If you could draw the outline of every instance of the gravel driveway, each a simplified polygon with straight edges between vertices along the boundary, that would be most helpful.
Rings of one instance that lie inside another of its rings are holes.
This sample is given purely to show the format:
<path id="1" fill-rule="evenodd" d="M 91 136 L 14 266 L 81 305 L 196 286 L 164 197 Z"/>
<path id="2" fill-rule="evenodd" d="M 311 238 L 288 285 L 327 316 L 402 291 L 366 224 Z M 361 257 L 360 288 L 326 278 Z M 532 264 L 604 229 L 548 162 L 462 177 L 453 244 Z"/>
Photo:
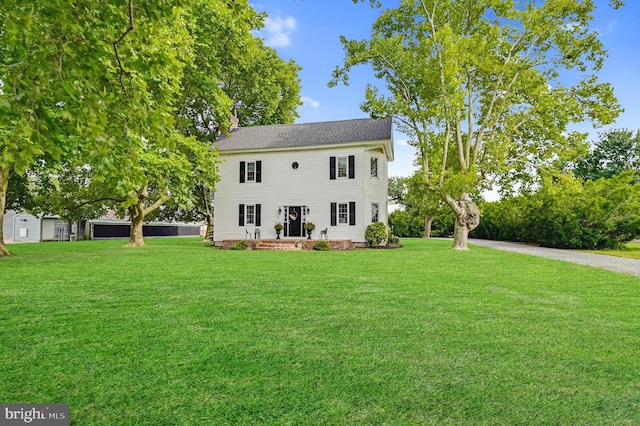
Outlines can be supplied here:
<path id="1" fill-rule="evenodd" d="M 497 241 L 478 239 L 469 239 L 469 243 L 474 245 L 491 248 L 499 250 L 516 252 L 526 254 L 544 257 L 569 262 L 596 267 L 613 271 L 631 274 L 640 277 L 640 260 L 623 258 L 612 256 L 588 253 L 578 251 L 540 247 L 528 244 Z"/>

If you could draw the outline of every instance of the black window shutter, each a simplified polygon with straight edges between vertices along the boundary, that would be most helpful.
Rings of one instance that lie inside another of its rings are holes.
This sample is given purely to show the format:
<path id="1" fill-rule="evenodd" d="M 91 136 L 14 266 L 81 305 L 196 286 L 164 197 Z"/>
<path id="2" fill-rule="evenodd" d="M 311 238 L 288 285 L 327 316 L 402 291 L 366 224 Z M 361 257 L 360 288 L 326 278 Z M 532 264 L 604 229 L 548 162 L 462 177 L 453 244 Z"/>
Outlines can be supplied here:
<path id="1" fill-rule="evenodd" d="M 239 181 L 240 183 L 244 183 L 245 181 L 245 168 L 246 166 L 244 161 L 241 161 L 240 164 Z"/>
<path id="2" fill-rule="evenodd" d="M 356 225 L 356 203 L 354 202 L 349 202 L 349 225 Z"/>
<path id="3" fill-rule="evenodd" d="M 239 226 L 244 226 L 244 210 L 245 205 L 243 204 L 239 204 Z"/>
<path id="4" fill-rule="evenodd" d="M 331 203 L 330 218 L 331 216 L 331 226 L 337 226 L 337 203 Z"/>
<path id="5" fill-rule="evenodd" d="M 261 226 L 261 204 L 256 204 L 255 207 L 255 225 L 257 226 Z"/>
<path id="6" fill-rule="evenodd" d="M 335 180 L 336 178 L 336 157 L 332 156 L 331 158 L 330 156 L 330 178 L 331 180 Z"/>
<path id="7" fill-rule="evenodd" d="M 355 156 L 351 155 L 348 159 L 349 167 L 349 179 L 354 179 L 355 177 Z"/>
<path id="8" fill-rule="evenodd" d="M 256 182 L 261 182 L 261 161 L 256 161 L 256 174 L 255 179 L 256 177 Z"/>

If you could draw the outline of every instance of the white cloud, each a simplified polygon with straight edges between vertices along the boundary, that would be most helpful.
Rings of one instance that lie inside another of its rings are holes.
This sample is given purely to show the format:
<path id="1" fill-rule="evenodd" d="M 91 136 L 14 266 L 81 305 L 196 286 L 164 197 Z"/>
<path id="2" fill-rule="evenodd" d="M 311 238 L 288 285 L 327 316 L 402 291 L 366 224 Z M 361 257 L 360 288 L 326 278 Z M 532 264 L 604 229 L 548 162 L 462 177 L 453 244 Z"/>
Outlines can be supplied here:
<path id="1" fill-rule="evenodd" d="M 301 99 L 304 104 L 309 106 L 315 109 L 319 108 L 320 104 L 319 101 L 313 99 L 309 97 L 303 96 L 305 97 L 301 97 Z"/>
<path id="2" fill-rule="evenodd" d="M 405 139 L 396 139 L 398 140 L 394 141 L 400 145 L 408 146 L 409 145 L 407 140 Z"/>
<path id="3" fill-rule="evenodd" d="M 279 16 L 274 17 L 267 17 L 264 22 L 265 26 L 261 32 L 264 36 L 266 45 L 272 47 L 283 47 L 291 45 L 291 35 L 297 27 L 297 22 L 295 18 L 290 16 L 283 18 Z"/>
<path id="4" fill-rule="evenodd" d="M 613 19 L 615 20 L 610 21 L 606 28 L 607 32 L 614 32 L 618 24 L 617 20 Z"/>

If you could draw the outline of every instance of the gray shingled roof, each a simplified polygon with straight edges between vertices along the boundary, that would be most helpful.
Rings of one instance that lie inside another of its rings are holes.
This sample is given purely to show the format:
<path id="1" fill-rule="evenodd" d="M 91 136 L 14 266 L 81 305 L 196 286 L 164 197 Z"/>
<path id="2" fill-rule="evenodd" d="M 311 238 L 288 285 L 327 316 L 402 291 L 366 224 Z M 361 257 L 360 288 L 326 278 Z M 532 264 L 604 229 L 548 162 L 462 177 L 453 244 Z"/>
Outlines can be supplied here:
<path id="1" fill-rule="evenodd" d="M 378 120 L 367 118 L 325 122 L 243 127 L 232 130 L 230 135 L 219 138 L 214 144 L 219 151 L 265 149 L 325 145 L 355 142 L 362 142 L 380 140 L 390 140 L 392 133 L 392 117 Z"/>

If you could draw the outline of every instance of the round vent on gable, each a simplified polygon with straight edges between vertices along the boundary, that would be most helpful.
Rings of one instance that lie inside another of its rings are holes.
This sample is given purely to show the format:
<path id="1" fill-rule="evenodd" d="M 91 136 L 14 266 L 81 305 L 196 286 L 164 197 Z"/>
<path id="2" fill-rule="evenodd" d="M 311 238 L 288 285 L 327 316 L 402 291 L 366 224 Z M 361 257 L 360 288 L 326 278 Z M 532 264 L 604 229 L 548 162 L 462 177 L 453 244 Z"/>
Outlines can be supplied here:
<path id="1" fill-rule="evenodd" d="M 294 170 L 298 169 L 299 165 L 298 162 L 294 161 L 291 166 Z"/>

